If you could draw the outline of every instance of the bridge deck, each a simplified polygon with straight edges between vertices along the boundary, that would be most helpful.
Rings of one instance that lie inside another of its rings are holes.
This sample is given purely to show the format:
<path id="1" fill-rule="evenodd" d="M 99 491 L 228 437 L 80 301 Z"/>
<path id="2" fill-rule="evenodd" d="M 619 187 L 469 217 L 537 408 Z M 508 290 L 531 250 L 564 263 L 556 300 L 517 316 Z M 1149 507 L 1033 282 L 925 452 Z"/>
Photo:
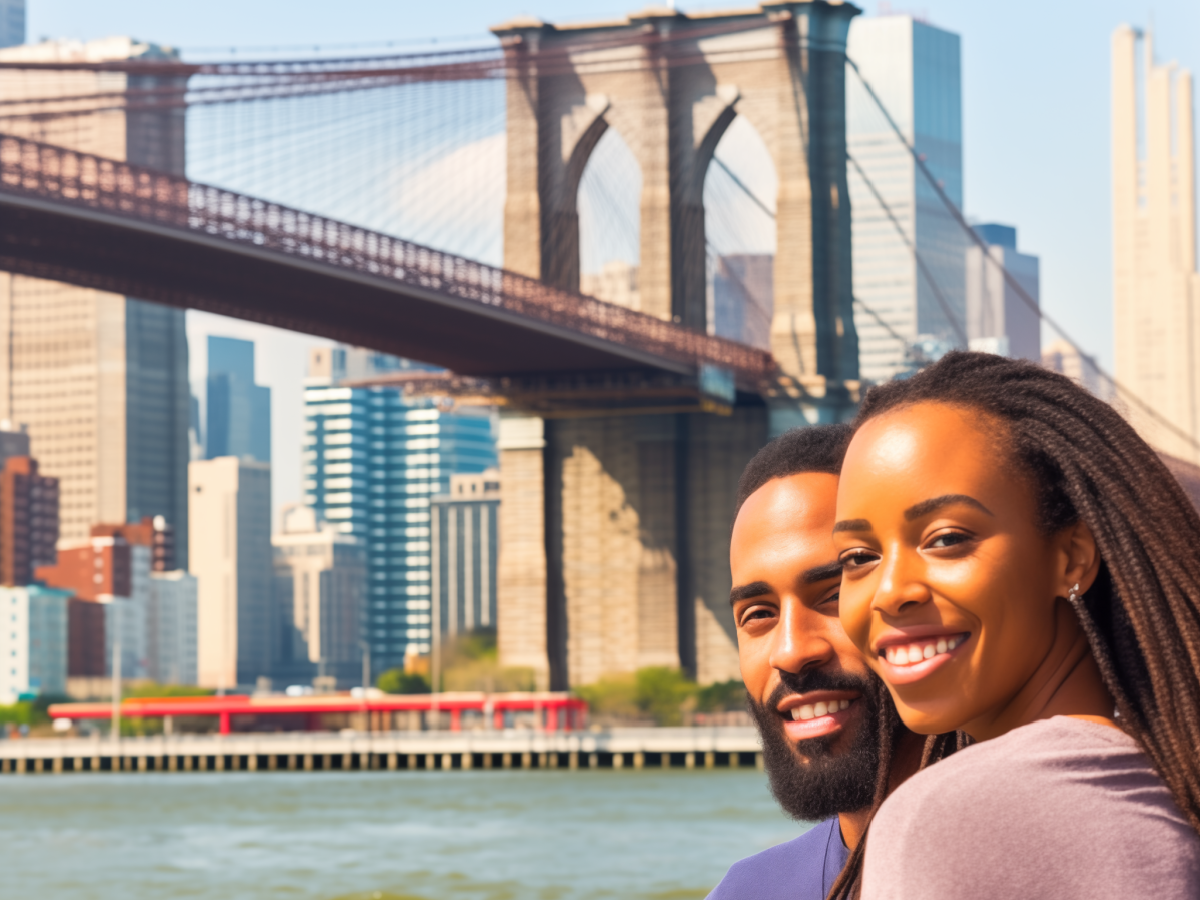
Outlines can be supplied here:
<path id="1" fill-rule="evenodd" d="M 372 231 L 145 168 L 9 136 L 0 136 L 0 269 L 80 285 L 186 308 L 194 308 L 323 336 L 443 366 L 468 376 L 645 370 L 694 375 L 705 364 L 730 371 L 744 389 L 755 391 L 774 366 L 767 352 L 703 334 L 619 306 L 549 287 L 542 282 Z"/>

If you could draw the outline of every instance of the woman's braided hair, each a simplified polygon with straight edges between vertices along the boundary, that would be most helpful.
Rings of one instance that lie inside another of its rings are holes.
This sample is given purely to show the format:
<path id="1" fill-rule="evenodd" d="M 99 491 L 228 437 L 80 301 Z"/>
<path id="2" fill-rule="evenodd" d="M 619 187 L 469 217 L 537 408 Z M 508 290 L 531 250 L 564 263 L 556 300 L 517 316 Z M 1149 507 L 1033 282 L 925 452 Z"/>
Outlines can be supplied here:
<path id="1" fill-rule="evenodd" d="M 995 438 L 1030 480 L 1038 502 L 1039 526 L 1049 535 L 1082 519 L 1094 534 L 1102 562 L 1095 584 L 1074 604 L 1106 685 L 1114 697 L 1122 728 L 1140 744 L 1194 830 L 1200 833 L 1200 516 L 1164 463 L 1117 411 L 1071 380 L 1032 363 L 981 353 L 953 352 L 911 378 L 874 387 L 867 393 L 854 427 L 884 413 L 920 402 L 940 402 L 977 410 L 1002 425 Z M 859 858 L 855 872 L 844 872 L 829 897 L 848 898 L 858 895 L 865 836 L 850 859 Z M 960 738 L 946 735 L 930 737 L 923 765 L 962 745 Z"/>

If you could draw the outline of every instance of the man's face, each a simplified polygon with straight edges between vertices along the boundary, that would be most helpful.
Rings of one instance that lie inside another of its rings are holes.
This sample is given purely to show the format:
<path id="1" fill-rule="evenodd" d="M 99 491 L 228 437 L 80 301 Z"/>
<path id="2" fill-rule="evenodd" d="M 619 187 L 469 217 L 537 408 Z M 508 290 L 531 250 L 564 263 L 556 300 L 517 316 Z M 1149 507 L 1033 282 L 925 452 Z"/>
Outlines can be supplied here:
<path id="1" fill-rule="evenodd" d="M 841 572 L 833 539 L 838 478 L 826 473 L 807 473 L 774 479 L 753 493 L 739 511 L 733 530 L 730 555 L 733 585 L 731 603 L 737 629 L 741 672 L 763 740 L 764 759 L 776 800 L 794 818 L 812 821 L 866 808 L 872 803 L 879 763 L 877 690 L 865 661 L 843 630 L 837 614 Z"/>

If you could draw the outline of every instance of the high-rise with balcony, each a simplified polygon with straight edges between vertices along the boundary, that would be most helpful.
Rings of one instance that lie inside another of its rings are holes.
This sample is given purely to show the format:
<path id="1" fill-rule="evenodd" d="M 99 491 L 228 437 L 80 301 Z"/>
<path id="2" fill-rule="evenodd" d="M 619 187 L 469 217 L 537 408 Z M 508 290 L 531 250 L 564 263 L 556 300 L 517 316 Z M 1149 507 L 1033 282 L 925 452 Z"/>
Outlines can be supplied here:
<path id="1" fill-rule="evenodd" d="M 69 542 L 86 540 L 93 523 L 135 521 L 160 514 L 176 530 L 181 566 L 187 564 L 188 360 L 184 312 L 93 289 L 0 272 L 0 418 L 26 425 L 42 474 L 60 479 L 61 537 Z M 115 71 L 59 70 L 0 69 L 0 91 L 12 115 L 4 130 L 28 138 L 184 174 L 184 109 L 156 112 L 124 110 L 124 91 L 145 87 L 183 87 L 183 81 L 130 75 Z M 130 59 L 177 59 L 174 50 L 123 38 L 91 42 L 55 41 L 0 50 L 0 62 L 51 63 L 66 61 L 93 63 Z M 21 99 L 66 97 L 80 115 L 21 118 Z"/>
<path id="2" fill-rule="evenodd" d="M 488 410 L 443 411 L 429 401 L 409 399 L 392 387 L 349 387 L 344 381 L 412 366 L 405 361 L 351 348 L 335 347 L 312 350 L 305 394 L 304 501 L 342 533 L 352 535 L 365 543 L 367 558 L 367 593 L 362 625 L 364 638 L 370 646 L 373 671 L 403 665 L 406 655 L 430 653 L 432 613 L 431 498 L 449 491 L 452 473 L 479 473 L 497 464 L 492 418 Z"/>
<path id="3" fill-rule="evenodd" d="M 1115 364 L 1116 380 L 1156 413 L 1149 415 L 1130 403 L 1131 420 L 1146 440 L 1168 454 L 1193 462 L 1200 462 L 1200 363 L 1200 318 L 1195 308 L 1200 299 L 1200 281 L 1196 269 L 1196 227 L 1192 76 L 1174 64 L 1159 65 L 1154 59 L 1153 35 L 1122 25 L 1112 35 L 1112 166 Z"/>
<path id="4" fill-rule="evenodd" d="M 965 255 L 967 239 L 861 82 L 868 83 L 951 200 L 962 209 L 963 187 L 960 37 L 906 14 L 855 18 L 850 27 L 847 52 L 862 76 L 846 71 L 848 174 L 852 215 L 855 321 L 859 343 L 861 377 L 878 382 L 907 370 L 908 349 L 920 340 L 965 344 Z M 910 245 L 914 246 L 925 267 L 919 267 Z"/>

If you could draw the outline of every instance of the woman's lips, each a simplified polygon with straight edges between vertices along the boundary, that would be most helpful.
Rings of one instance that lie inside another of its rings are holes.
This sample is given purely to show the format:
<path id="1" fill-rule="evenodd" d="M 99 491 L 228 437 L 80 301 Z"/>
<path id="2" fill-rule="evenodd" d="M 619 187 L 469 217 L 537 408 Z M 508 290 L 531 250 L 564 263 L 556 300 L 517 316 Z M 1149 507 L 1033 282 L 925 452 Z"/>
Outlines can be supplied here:
<path id="1" fill-rule="evenodd" d="M 881 677 L 891 685 L 911 684 L 927 676 L 951 660 L 971 636 L 968 632 L 936 634 L 902 641 L 889 640 L 886 645 L 877 649 Z"/>

